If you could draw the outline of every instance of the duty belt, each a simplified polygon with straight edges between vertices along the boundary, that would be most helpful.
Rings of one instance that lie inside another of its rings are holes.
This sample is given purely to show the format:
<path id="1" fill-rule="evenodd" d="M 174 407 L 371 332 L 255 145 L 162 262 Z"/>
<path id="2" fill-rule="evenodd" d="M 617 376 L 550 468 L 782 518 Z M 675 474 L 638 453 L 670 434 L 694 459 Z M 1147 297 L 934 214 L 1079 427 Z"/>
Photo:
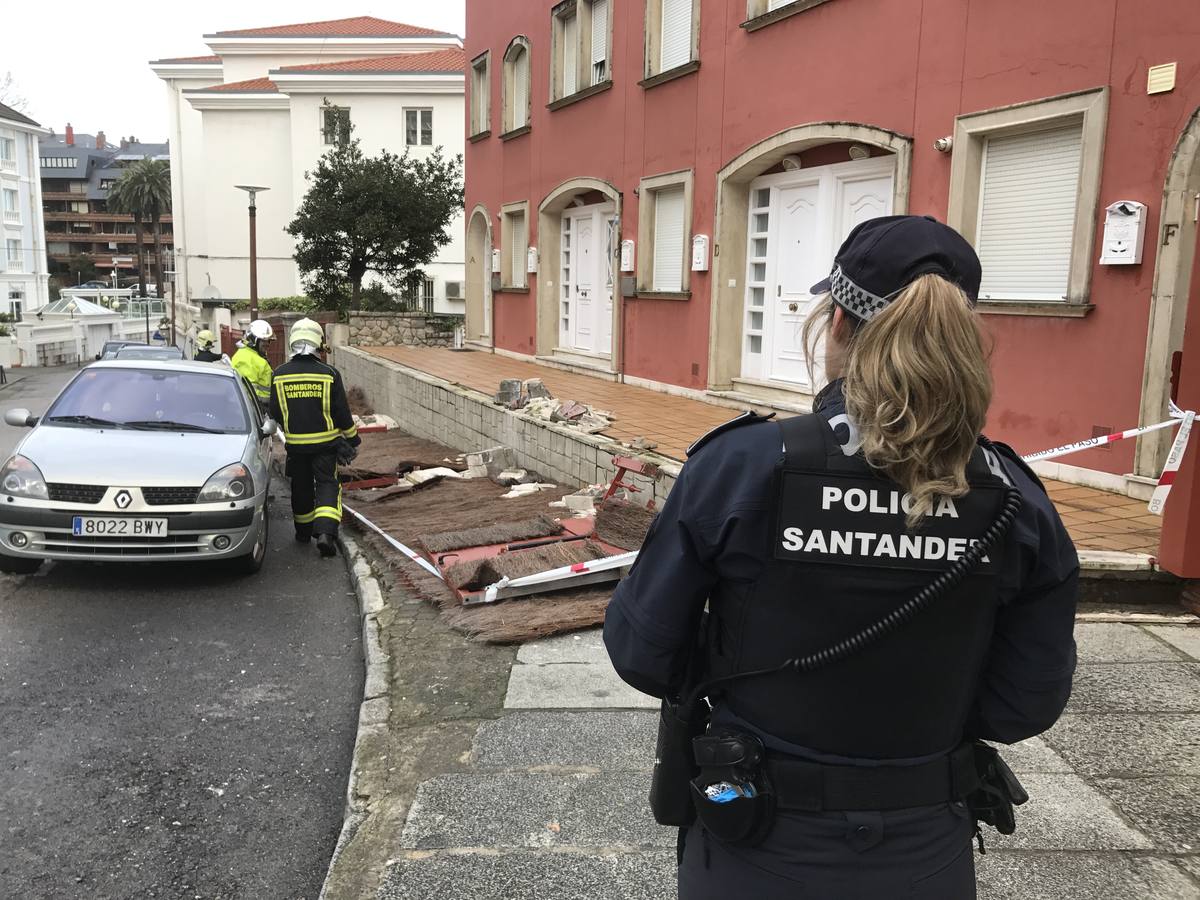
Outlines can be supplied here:
<path id="1" fill-rule="evenodd" d="M 766 761 L 766 772 L 775 793 L 778 808 L 805 812 L 891 810 L 933 805 L 963 799 L 977 787 L 979 782 L 970 744 L 963 744 L 947 755 L 925 763 L 909 766 L 862 766 L 830 765 L 771 754 Z"/>

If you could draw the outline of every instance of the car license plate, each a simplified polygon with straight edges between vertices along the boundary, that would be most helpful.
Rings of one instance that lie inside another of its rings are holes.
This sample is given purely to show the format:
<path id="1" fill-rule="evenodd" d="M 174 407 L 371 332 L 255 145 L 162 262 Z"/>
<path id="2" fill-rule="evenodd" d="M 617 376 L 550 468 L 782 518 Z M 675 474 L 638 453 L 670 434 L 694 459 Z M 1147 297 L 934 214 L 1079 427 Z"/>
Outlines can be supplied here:
<path id="1" fill-rule="evenodd" d="M 73 535 L 80 536 L 156 537 L 164 537 L 168 535 L 168 520 L 164 518 L 102 517 L 85 517 L 75 516 L 73 520 Z"/>

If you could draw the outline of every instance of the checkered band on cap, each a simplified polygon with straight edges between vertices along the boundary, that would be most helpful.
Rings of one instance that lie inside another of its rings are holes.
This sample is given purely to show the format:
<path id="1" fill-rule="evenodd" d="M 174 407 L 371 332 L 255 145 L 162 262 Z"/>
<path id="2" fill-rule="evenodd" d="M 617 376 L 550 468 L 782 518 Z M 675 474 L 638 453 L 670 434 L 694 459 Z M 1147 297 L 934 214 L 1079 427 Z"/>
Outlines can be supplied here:
<path id="1" fill-rule="evenodd" d="M 840 266 L 836 266 L 830 277 L 830 291 L 835 302 L 862 321 L 869 321 L 889 304 L 891 298 L 877 296 L 855 284 L 842 270 Z"/>

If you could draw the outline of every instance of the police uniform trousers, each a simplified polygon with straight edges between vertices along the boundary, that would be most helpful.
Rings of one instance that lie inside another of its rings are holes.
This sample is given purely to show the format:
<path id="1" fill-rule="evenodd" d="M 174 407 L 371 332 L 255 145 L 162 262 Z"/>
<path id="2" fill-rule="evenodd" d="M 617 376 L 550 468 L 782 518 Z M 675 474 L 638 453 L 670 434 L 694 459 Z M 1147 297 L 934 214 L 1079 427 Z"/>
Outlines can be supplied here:
<path id="1" fill-rule="evenodd" d="M 684 831 L 678 878 L 680 900 L 905 900 L 974 900 L 976 893 L 972 837 L 974 822 L 963 802 L 884 812 L 837 812 L 803 813 L 780 810 L 767 840 L 755 847 L 732 847 L 721 843 L 698 825 Z"/>
<path id="2" fill-rule="evenodd" d="M 286 472 L 290 478 L 293 517 L 297 535 L 301 537 L 324 534 L 337 535 L 342 516 L 341 489 L 338 477 L 337 456 L 333 450 L 314 453 L 289 452 Z"/>

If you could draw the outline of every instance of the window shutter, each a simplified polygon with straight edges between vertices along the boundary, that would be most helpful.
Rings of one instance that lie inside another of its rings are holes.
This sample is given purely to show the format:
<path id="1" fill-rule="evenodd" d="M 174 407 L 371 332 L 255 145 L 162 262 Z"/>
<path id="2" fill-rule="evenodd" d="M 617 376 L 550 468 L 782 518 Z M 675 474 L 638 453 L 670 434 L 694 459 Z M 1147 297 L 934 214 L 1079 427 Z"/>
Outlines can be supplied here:
<path id="1" fill-rule="evenodd" d="M 695 0 L 661 0 L 662 5 L 661 26 L 661 51 L 659 71 L 666 71 L 688 63 L 691 58 L 692 30 L 692 5 Z"/>
<path id="2" fill-rule="evenodd" d="M 512 250 L 512 258 L 511 262 L 512 272 L 511 285 L 522 288 L 526 282 L 527 254 L 524 236 L 525 228 L 524 213 L 512 214 L 511 222 Z"/>
<path id="3" fill-rule="evenodd" d="M 513 100 L 512 117 L 513 129 L 520 128 L 527 124 L 528 106 L 528 90 L 529 60 L 527 51 L 521 51 L 513 63 Z"/>
<path id="4" fill-rule="evenodd" d="M 682 290 L 684 241 L 685 195 L 683 187 L 655 191 L 655 204 L 654 265 L 652 283 L 652 290 L 676 292 Z"/>
<path id="5" fill-rule="evenodd" d="M 563 61 L 562 82 L 562 96 L 566 97 L 575 93 L 578 88 L 579 40 L 578 15 L 572 15 L 562 21 L 562 57 Z"/>
<path id="6" fill-rule="evenodd" d="M 1067 296 L 1082 151 L 1082 123 L 1020 135 L 988 138 L 984 152 L 977 245 L 983 273 L 980 295 L 983 299 L 1014 300 L 1063 300 Z"/>
<path id="7" fill-rule="evenodd" d="M 591 45 L 592 83 L 597 84 L 607 79 L 608 31 L 608 0 L 594 0 L 591 9 Z"/>

